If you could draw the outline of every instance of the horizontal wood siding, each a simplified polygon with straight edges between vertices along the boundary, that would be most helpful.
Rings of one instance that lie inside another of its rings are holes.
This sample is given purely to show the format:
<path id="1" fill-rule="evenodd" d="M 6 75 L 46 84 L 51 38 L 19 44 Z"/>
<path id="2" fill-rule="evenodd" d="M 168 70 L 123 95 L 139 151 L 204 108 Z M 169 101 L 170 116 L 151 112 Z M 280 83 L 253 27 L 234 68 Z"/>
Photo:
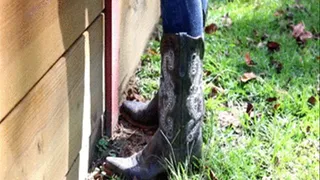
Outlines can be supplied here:
<path id="1" fill-rule="evenodd" d="M 0 79 L 0 123 L 8 113 L 15 106 L 58 59 L 93 21 L 100 13 L 104 7 L 104 0 L 0 0 L 0 70 L 1 74 Z"/>
<path id="2" fill-rule="evenodd" d="M 54 180 L 63 179 L 77 179 L 79 166 L 79 162 L 81 158 L 79 154 L 80 149 L 90 147 L 81 147 L 84 140 L 89 141 L 92 127 L 103 112 L 102 73 L 103 49 L 103 18 L 101 15 L 89 28 L 55 64 L 51 68 L 44 76 L 6 117 L 0 124 L 0 179 L 50 179 Z M 5 85 L 1 82 L 1 88 Z M 12 68 L 11 73 L 15 73 Z M 83 133 L 89 131 L 86 135 Z"/>

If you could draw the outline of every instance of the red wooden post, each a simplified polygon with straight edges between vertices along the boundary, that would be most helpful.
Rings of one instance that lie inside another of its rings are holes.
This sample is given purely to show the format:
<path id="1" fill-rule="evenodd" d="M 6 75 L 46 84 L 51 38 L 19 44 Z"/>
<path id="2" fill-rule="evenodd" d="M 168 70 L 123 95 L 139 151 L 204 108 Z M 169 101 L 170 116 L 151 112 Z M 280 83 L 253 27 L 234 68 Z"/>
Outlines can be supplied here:
<path id="1" fill-rule="evenodd" d="M 106 20 L 105 23 L 105 92 L 105 99 L 106 105 L 104 129 L 107 136 L 111 136 L 114 129 L 117 123 L 118 119 L 118 92 L 119 82 L 118 78 L 119 70 L 119 47 L 120 13 L 120 5 L 119 0 L 105 0 L 105 6 L 106 4 L 105 13 Z"/>

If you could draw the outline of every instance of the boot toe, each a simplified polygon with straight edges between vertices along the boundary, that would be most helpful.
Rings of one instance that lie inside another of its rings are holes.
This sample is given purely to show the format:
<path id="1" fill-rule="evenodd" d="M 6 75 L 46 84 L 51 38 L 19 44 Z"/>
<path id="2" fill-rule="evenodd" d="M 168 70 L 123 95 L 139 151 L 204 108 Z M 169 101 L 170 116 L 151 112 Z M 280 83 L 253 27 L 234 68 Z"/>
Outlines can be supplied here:
<path id="1" fill-rule="evenodd" d="M 107 157 L 106 160 L 110 167 L 112 171 L 113 171 L 119 174 L 123 175 L 129 179 L 135 178 L 141 180 L 148 180 L 153 178 L 154 177 L 158 174 L 164 171 L 163 167 L 159 164 L 156 161 L 150 164 L 146 164 L 143 162 L 138 162 L 138 156 L 141 156 L 141 152 L 138 153 L 127 158 Z"/>
<path id="2" fill-rule="evenodd" d="M 147 103 L 140 102 L 136 101 L 124 101 L 120 109 L 122 112 L 127 113 L 131 115 L 131 114 L 135 114 L 139 112 L 140 111 L 145 109 Z"/>
<path id="3" fill-rule="evenodd" d="M 123 102 L 120 108 L 120 112 L 123 116 L 125 120 L 136 126 L 143 128 L 157 128 L 158 126 L 158 116 L 157 109 L 155 105 L 150 105 L 150 101 L 145 102 L 131 101 L 126 101 L 124 102 Z"/>
<path id="4" fill-rule="evenodd" d="M 120 171 L 125 171 L 135 166 L 136 166 L 137 162 L 135 158 L 131 157 L 125 158 L 109 157 L 107 157 L 106 160 L 110 165 L 117 169 L 122 170 Z"/>

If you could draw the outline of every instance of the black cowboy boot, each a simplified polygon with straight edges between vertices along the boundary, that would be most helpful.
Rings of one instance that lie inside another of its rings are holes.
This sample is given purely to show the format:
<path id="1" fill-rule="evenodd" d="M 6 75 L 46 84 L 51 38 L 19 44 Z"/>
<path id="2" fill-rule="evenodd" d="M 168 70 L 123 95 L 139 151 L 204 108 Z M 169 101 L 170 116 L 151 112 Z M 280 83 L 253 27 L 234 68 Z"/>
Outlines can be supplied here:
<path id="1" fill-rule="evenodd" d="M 159 124 L 158 109 L 158 92 L 151 101 L 147 102 L 129 101 L 124 101 L 120 108 L 120 112 L 124 117 L 124 118 L 132 124 L 136 126 L 139 126 L 145 128 L 157 128 Z M 203 11 L 203 27 L 205 27 L 208 8 L 207 4 L 206 7 Z"/>
<path id="2" fill-rule="evenodd" d="M 201 157 L 202 136 L 201 132 L 202 120 L 204 113 L 204 104 L 202 82 L 202 61 L 204 50 L 203 37 L 195 38 L 191 37 L 184 33 L 178 34 L 164 34 L 161 44 L 161 54 L 162 58 L 160 86 L 158 101 L 159 123 L 159 128 L 148 145 L 141 151 L 127 158 L 121 158 L 107 157 L 107 161 L 110 167 L 116 172 L 124 175 L 130 179 L 136 178 L 139 179 L 150 179 L 154 178 L 159 174 L 166 171 L 167 165 L 167 160 L 172 160 L 173 164 L 180 163 L 189 162 Z"/>
<path id="3" fill-rule="evenodd" d="M 120 108 L 120 112 L 127 121 L 136 126 L 139 126 L 145 128 L 157 128 L 158 126 L 159 119 L 158 118 L 158 92 L 151 101 L 144 103 L 146 102 L 130 101 L 124 101 Z"/>

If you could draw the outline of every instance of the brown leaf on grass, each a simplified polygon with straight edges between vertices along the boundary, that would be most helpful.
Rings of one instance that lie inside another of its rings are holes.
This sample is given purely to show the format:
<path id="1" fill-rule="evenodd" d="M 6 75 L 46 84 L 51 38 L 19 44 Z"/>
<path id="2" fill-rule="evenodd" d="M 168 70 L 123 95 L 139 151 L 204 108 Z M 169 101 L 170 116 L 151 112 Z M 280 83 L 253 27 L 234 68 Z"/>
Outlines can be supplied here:
<path id="1" fill-rule="evenodd" d="M 215 24 L 213 23 L 205 27 L 205 31 L 207 34 L 211 34 L 215 33 L 218 29 L 218 26 Z"/>
<path id="2" fill-rule="evenodd" d="M 308 38 L 309 39 L 313 38 L 313 34 L 311 32 L 307 31 L 304 32 L 306 33 L 304 33 L 299 37 L 301 41 L 305 42 Z"/>
<path id="3" fill-rule="evenodd" d="M 247 104 L 246 113 L 250 116 L 253 111 L 254 107 L 251 103 L 248 102 Z"/>
<path id="4" fill-rule="evenodd" d="M 267 46 L 269 51 L 272 52 L 279 51 L 280 49 L 280 44 L 276 42 L 270 41 L 268 41 Z"/>
<path id="5" fill-rule="evenodd" d="M 250 80 L 257 78 L 257 76 L 252 72 L 248 72 L 246 73 L 245 73 L 241 76 L 240 80 L 243 82 L 248 82 Z"/>
<path id="6" fill-rule="evenodd" d="M 317 56 L 317 59 L 320 60 L 320 56 Z"/>
<path id="7" fill-rule="evenodd" d="M 277 110 L 280 106 L 280 104 L 275 104 L 273 108 L 275 110 Z"/>
<path id="8" fill-rule="evenodd" d="M 281 16 L 285 13 L 284 10 L 277 10 L 274 14 L 274 16 Z"/>
<path id="9" fill-rule="evenodd" d="M 309 103 L 314 106 L 316 103 L 316 98 L 313 96 L 312 96 L 308 99 L 308 103 Z"/>
<path id="10" fill-rule="evenodd" d="M 139 95 L 137 91 L 133 88 L 132 88 L 128 89 L 128 90 L 126 94 L 126 99 L 131 101 L 135 100 L 140 102 L 144 102 L 146 100 L 142 97 L 144 96 Z"/>
<path id="11" fill-rule="evenodd" d="M 271 98 L 267 98 L 266 101 L 269 102 L 273 102 L 277 100 L 277 98 L 275 97 L 269 97 Z"/>
<path id="12" fill-rule="evenodd" d="M 229 18 L 229 13 L 226 13 L 223 17 L 222 15 L 221 22 L 222 20 L 222 25 L 226 27 L 230 27 L 232 25 L 232 21 L 230 17 Z"/>
<path id="13" fill-rule="evenodd" d="M 295 25 L 292 27 L 293 31 L 292 30 L 292 35 L 294 38 L 298 38 L 300 35 L 304 33 L 305 29 L 305 27 L 303 23 L 301 21 L 299 24 Z"/>
<path id="14" fill-rule="evenodd" d="M 215 97 L 218 93 L 224 93 L 224 89 L 221 88 L 214 85 L 211 87 L 211 91 L 209 95 L 210 99 L 211 97 Z"/>
<path id="15" fill-rule="evenodd" d="M 314 35 L 310 32 L 305 30 L 305 26 L 304 23 L 300 22 L 299 24 L 295 25 L 292 27 L 293 31 L 292 30 L 292 35 L 296 40 L 299 45 L 302 45 L 306 43 L 307 39 L 311 39 L 313 36 Z"/>
<path id="16" fill-rule="evenodd" d="M 210 180 L 218 180 L 218 179 L 213 171 L 214 170 L 210 170 Z"/>
<path id="17" fill-rule="evenodd" d="M 309 126 L 306 127 L 306 132 L 309 133 L 311 129 L 311 127 Z"/>
<path id="18" fill-rule="evenodd" d="M 154 50 L 150 48 L 149 47 L 148 52 L 149 54 L 153 55 L 157 55 L 158 53 Z"/>
<path id="19" fill-rule="evenodd" d="M 250 56 L 249 52 L 245 54 L 245 61 L 248 66 L 253 66 L 257 64 L 253 61 L 252 60 Z"/>
<path id="20" fill-rule="evenodd" d="M 218 93 L 217 89 L 213 87 L 211 90 L 210 94 L 209 95 L 210 98 L 215 97 Z"/>
<path id="21" fill-rule="evenodd" d="M 270 63 L 270 65 L 274 67 L 275 68 L 277 73 L 279 74 L 283 68 L 282 62 L 281 64 L 279 61 L 275 60 L 271 60 Z"/>
<path id="22" fill-rule="evenodd" d="M 218 121 L 220 125 L 220 127 L 224 128 L 227 127 L 231 126 L 235 128 L 240 126 L 241 123 L 240 122 L 239 118 L 231 112 L 223 111 L 218 114 Z"/>
<path id="23" fill-rule="evenodd" d="M 206 70 L 204 70 L 204 75 L 207 77 L 211 75 L 212 73 L 210 71 Z"/>

